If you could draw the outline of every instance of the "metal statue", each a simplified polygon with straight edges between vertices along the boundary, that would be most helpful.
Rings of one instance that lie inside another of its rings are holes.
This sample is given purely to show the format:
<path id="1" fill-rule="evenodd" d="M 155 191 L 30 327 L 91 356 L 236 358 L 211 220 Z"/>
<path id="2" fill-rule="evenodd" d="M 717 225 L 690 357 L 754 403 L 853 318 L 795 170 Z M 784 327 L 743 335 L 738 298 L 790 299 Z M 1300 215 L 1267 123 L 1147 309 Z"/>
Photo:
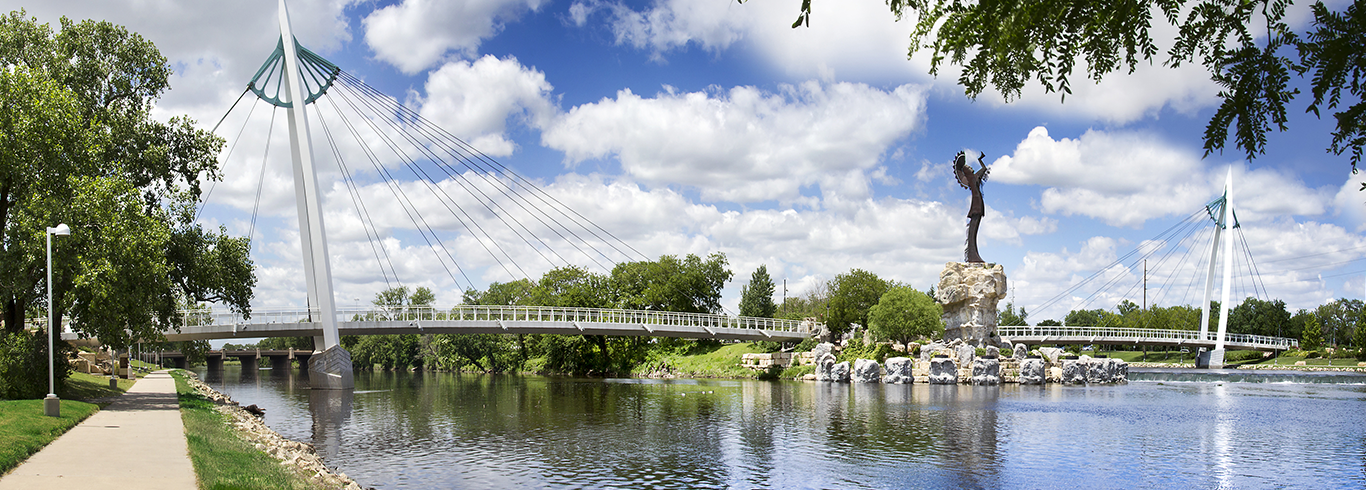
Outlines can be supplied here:
<path id="1" fill-rule="evenodd" d="M 978 253 L 977 242 L 978 229 L 985 212 L 985 208 L 981 190 L 981 186 L 988 178 L 989 170 L 983 161 L 985 157 L 984 153 L 979 153 L 978 163 L 981 169 L 974 172 L 967 163 L 965 153 L 960 151 L 957 155 L 954 162 L 954 173 L 960 185 L 971 192 L 971 204 L 967 215 L 969 219 L 968 226 L 967 244 L 965 254 L 965 261 L 971 263 L 985 263 Z"/>

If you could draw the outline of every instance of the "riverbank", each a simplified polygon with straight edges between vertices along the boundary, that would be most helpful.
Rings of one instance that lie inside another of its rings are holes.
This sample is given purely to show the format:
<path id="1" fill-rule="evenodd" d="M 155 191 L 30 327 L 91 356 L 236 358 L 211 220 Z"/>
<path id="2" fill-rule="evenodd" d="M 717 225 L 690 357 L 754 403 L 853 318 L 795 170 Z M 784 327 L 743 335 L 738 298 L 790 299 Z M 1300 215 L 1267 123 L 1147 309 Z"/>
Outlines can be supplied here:
<path id="1" fill-rule="evenodd" d="M 327 467 L 311 445 L 286 439 L 267 426 L 262 419 L 248 412 L 229 397 L 201 382 L 193 372 L 178 370 L 173 373 L 176 378 L 191 456 L 202 488 L 276 489 L 281 488 L 305 490 L 342 488 L 350 490 L 362 490 L 361 486 L 343 473 L 335 472 Z"/>

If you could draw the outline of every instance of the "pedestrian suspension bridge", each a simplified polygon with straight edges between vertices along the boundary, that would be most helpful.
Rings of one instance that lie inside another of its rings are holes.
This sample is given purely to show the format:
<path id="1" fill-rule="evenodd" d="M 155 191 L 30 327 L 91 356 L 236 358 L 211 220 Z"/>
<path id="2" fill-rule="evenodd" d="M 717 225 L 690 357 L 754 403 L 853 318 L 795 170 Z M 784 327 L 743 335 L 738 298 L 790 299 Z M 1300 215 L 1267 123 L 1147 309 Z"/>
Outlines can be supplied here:
<path id="1" fill-rule="evenodd" d="M 385 286 L 403 286 L 394 255 L 404 252 L 383 241 L 389 228 L 413 229 L 434 256 L 427 264 L 440 266 L 456 288 L 474 288 L 467 260 L 457 260 L 454 249 L 486 255 L 482 262 L 512 278 L 530 278 L 529 270 L 590 264 L 608 272 L 618 263 L 651 259 L 569 206 L 536 182 L 521 176 L 408 107 L 297 43 L 284 0 L 279 1 L 280 41 L 219 125 L 226 121 L 249 92 L 256 95 L 223 160 L 229 163 L 259 104 L 270 106 L 270 118 L 248 238 L 254 238 L 277 113 L 284 112 L 289 136 L 289 159 L 294 183 L 308 307 L 295 309 L 254 308 L 249 312 L 207 309 L 185 311 L 178 331 L 163 332 L 167 341 L 242 338 L 311 336 L 318 351 L 309 357 L 310 383 L 316 389 L 352 389 L 349 354 L 340 346 L 340 335 L 479 333 L 577 334 L 783 341 L 806 339 L 824 328 L 818 323 L 723 315 L 587 308 L 464 305 L 439 308 L 349 308 L 337 306 L 318 180 L 319 160 L 336 165 L 320 171 L 339 174 L 351 207 L 345 211 L 361 224 Z M 1283 349 L 1293 345 L 1293 340 L 1226 334 L 1227 306 L 1219 314 L 1218 332 L 1066 327 L 1001 327 L 999 335 L 1016 342 L 1210 346 L 1219 354 L 1226 348 Z M 1232 174 L 1224 195 L 1208 213 L 1216 222 L 1205 294 L 1207 306 L 1213 284 L 1219 232 L 1230 222 Z M 377 188 L 385 205 L 402 209 L 396 224 L 392 216 L 375 218 Z M 445 217 L 424 216 L 419 207 L 435 202 L 449 213 Z M 1225 286 L 1222 305 L 1229 305 L 1229 291 Z M 320 138 L 314 139 L 313 126 L 322 129 Z M 1204 326 L 1211 315 L 1206 306 Z M 1226 267 L 1223 284 L 1230 283 Z"/>

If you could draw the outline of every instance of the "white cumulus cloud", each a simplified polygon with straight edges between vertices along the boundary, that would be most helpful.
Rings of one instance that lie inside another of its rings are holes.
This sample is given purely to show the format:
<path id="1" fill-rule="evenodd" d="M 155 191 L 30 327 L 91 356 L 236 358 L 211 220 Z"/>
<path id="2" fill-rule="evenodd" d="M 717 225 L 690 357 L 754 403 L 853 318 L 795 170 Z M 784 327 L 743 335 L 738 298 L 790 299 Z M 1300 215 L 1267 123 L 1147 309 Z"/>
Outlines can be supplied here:
<path id="1" fill-rule="evenodd" d="M 515 58 L 509 57 L 501 59 L 487 55 L 473 62 L 457 61 L 448 63 L 430 74 L 425 85 L 425 96 L 421 101 L 421 114 L 444 129 L 470 141 L 477 148 L 488 155 L 507 156 L 513 153 L 515 144 L 504 135 L 509 120 L 532 127 L 543 127 L 558 113 L 551 94 L 552 87 L 542 72 L 522 66 Z"/>
<path id="2" fill-rule="evenodd" d="M 648 99 L 624 89 L 614 98 L 574 107 L 543 132 L 542 144 L 564 152 L 570 166 L 589 159 L 617 157 L 625 174 L 653 185 L 681 185 L 699 188 L 704 199 L 742 202 L 798 200 L 802 186 L 820 185 L 823 192 L 856 197 L 867 197 L 870 175 L 888 147 L 919 128 L 924 118 L 924 94 L 918 86 L 905 85 L 886 92 L 863 84 L 807 82 L 796 86 L 784 86 L 778 94 L 747 86 L 690 93 L 665 92 Z"/>
<path id="3" fill-rule="evenodd" d="M 527 10 L 538 10 L 543 0 L 406 0 L 401 3 L 384 7 L 370 13 L 363 21 L 366 41 L 378 59 L 388 62 L 407 74 L 413 74 L 435 65 L 450 51 L 456 51 L 467 57 L 472 57 L 483 40 L 491 37 L 498 33 L 506 22 L 514 20 Z"/>

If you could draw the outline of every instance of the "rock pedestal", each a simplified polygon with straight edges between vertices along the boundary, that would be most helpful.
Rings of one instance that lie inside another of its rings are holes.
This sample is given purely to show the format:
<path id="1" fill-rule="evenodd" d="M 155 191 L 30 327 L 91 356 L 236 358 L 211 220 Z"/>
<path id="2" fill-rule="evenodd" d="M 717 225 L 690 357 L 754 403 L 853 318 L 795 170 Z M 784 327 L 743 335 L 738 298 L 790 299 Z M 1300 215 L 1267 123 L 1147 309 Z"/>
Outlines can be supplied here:
<path id="1" fill-rule="evenodd" d="M 834 364 L 829 373 L 829 381 L 842 382 L 849 382 L 851 378 L 851 373 L 850 364 L 847 362 L 841 362 Z"/>
<path id="2" fill-rule="evenodd" d="M 817 381 L 833 381 L 832 376 L 832 372 L 836 363 L 836 357 L 828 351 L 825 352 L 817 357 L 815 373 Z"/>
<path id="3" fill-rule="evenodd" d="M 1000 378 L 999 374 L 1000 368 L 999 360 L 994 357 L 975 358 L 972 365 L 972 374 L 971 381 L 973 385 L 1000 385 Z"/>
<path id="4" fill-rule="evenodd" d="M 1007 293 L 1006 278 L 1002 266 L 982 263 L 949 262 L 941 273 L 940 280 L 935 297 L 943 306 L 943 319 L 945 326 L 945 340 L 962 339 L 971 345 L 999 345 L 999 338 L 995 334 L 997 323 L 997 303 Z"/>
<path id="5" fill-rule="evenodd" d="M 1080 384 L 1086 384 L 1087 378 L 1087 363 L 1079 359 L 1065 359 L 1061 361 L 1062 363 L 1061 383 L 1069 385 Z"/>
<path id="6" fill-rule="evenodd" d="M 1044 383 L 1045 379 L 1045 363 L 1043 358 L 1026 358 L 1021 361 L 1019 380 L 1020 384 L 1029 385 L 1040 385 Z"/>
<path id="7" fill-rule="evenodd" d="M 954 359 L 946 357 L 935 357 L 930 362 L 929 384 L 957 384 L 958 376 L 958 369 Z"/>
<path id="8" fill-rule="evenodd" d="M 851 377 L 851 381 L 861 383 L 878 383 L 881 379 L 881 367 L 877 361 L 868 359 L 857 359 L 853 367 L 853 372 Z"/>
<path id="9" fill-rule="evenodd" d="M 885 368 L 886 374 L 882 381 L 887 384 L 908 384 L 913 383 L 913 361 L 905 357 L 893 357 L 886 360 Z"/>

